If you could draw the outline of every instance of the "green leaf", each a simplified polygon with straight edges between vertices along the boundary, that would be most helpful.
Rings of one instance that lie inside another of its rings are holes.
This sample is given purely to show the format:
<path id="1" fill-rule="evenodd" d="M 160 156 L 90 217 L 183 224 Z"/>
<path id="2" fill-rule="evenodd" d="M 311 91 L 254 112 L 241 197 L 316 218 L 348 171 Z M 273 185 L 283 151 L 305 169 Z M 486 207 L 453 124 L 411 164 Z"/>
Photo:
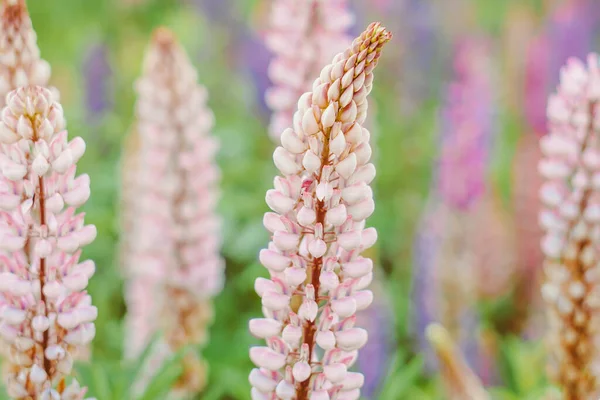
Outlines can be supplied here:
<path id="1" fill-rule="evenodd" d="M 180 362 L 187 353 L 194 350 L 194 346 L 185 346 L 163 363 L 161 367 L 138 400 L 155 400 L 161 398 L 165 398 L 172 388 L 183 372 L 183 367 Z"/>
<path id="2" fill-rule="evenodd" d="M 390 372 L 387 377 L 380 396 L 381 399 L 394 399 L 407 398 L 406 393 L 416 382 L 423 370 L 424 362 L 423 358 L 420 356 L 413 358 L 405 367 L 400 367 L 401 359 L 398 352 L 394 357 L 389 370 Z"/>

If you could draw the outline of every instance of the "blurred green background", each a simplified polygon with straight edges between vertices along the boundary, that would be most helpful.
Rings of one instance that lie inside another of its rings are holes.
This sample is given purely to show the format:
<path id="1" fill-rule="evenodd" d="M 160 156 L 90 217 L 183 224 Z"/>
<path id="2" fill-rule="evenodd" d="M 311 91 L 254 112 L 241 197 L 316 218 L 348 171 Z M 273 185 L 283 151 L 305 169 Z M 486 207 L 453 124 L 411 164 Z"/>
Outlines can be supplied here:
<path id="1" fill-rule="evenodd" d="M 78 168 L 91 176 L 92 197 L 85 207 L 87 221 L 98 226 L 98 239 L 85 249 L 84 256 L 94 259 L 98 268 L 89 289 L 98 308 L 97 333 L 93 346 L 93 364 L 78 367 L 80 378 L 100 400 L 124 400 L 136 366 L 122 362 L 125 306 L 123 299 L 123 277 L 118 265 L 120 160 L 122 145 L 133 119 L 133 83 L 140 72 L 143 53 L 153 28 L 164 24 L 176 32 L 199 72 L 199 80 L 210 90 L 209 104 L 216 116 L 215 134 L 223 144 L 217 161 L 222 171 L 222 199 L 218 210 L 225 220 L 223 254 L 227 262 L 225 290 L 215 299 L 216 314 L 209 342 L 202 352 L 210 367 L 209 386 L 199 399 L 248 399 L 250 387 L 247 378 L 252 366 L 248 356 L 248 347 L 258 342 L 248 333 L 247 320 L 260 314 L 260 299 L 253 290 L 254 279 L 267 273 L 257 262 L 258 250 L 268 243 L 267 231 L 262 227 L 262 214 L 268 210 L 263 198 L 276 172 L 270 157 L 274 147 L 267 134 L 268 112 L 261 97 L 268 83 L 266 75 L 269 54 L 260 40 L 266 28 L 270 1 L 250 0 L 109 0 L 87 1 L 65 0 L 28 0 L 28 4 L 42 55 L 53 67 L 51 83 L 60 90 L 70 136 L 81 136 L 87 141 L 87 151 Z M 490 183 L 500 195 L 502 207 L 511 212 L 512 157 L 518 139 L 529 132 L 523 116 L 521 85 L 524 52 L 521 47 L 542 24 L 554 2 L 538 0 L 488 0 L 418 1 L 433 10 L 419 22 L 428 29 L 426 40 L 421 43 L 405 0 L 358 0 L 351 3 L 358 18 L 354 33 L 359 33 L 371 20 L 381 20 L 396 35 L 385 51 L 376 75 L 370 108 L 374 138 L 374 157 L 378 172 L 374 185 L 377 207 L 369 222 L 378 229 L 379 239 L 374 256 L 379 266 L 377 292 L 390 311 L 388 321 L 393 337 L 378 399 L 444 399 L 440 379 L 425 373 L 424 358 L 418 350 L 410 320 L 410 302 L 413 237 L 430 191 L 434 161 L 438 150 L 439 110 L 443 89 L 452 76 L 452 43 L 459 37 L 472 34 L 489 36 L 493 44 L 492 58 L 498 87 L 497 132 L 493 148 Z M 506 399 L 537 399 L 545 385 L 542 347 L 511 336 L 498 336 L 500 375 L 504 388 L 494 391 L 496 397 Z M 493 326 L 497 321 L 511 317 L 510 292 L 479 306 L 483 312 L 482 326 Z M 165 371 L 157 378 L 155 399 L 172 377 Z"/>

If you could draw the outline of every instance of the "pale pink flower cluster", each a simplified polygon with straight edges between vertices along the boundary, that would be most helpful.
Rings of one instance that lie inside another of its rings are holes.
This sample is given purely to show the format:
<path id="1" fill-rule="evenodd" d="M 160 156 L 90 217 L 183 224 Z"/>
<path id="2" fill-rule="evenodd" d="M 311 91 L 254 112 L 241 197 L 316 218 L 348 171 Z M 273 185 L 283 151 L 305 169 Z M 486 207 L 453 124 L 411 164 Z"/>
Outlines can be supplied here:
<path id="1" fill-rule="evenodd" d="M 75 210 L 86 202 L 90 194 L 90 179 L 86 174 L 75 177 L 76 163 L 85 152 L 85 142 L 79 137 L 68 142 L 62 108 L 53 98 L 49 89 L 30 85 L 8 93 L 6 100 L 7 106 L 2 110 L 0 128 L 0 281 L 0 338 L 9 348 L 9 358 L 4 361 L 4 378 L 9 397 L 16 399 L 80 400 L 86 392 L 75 381 L 65 389 L 63 380 L 72 372 L 74 352 L 77 348 L 88 345 L 95 335 L 94 321 L 98 314 L 85 289 L 95 270 L 95 264 L 89 260 L 79 262 L 81 248 L 93 241 L 96 236 L 96 228 L 92 225 L 84 225 L 84 213 L 77 214 Z"/>
<path id="2" fill-rule="evenodd" d="M 598 398 L 597 380 L 600 373 L 598 352 L 600 297 L 600 270 L 598 266 L 600 242 L 600 142 L 598 137 L 600 130 L 600 72 L 598 55 L 592 54 L 588 57 L 587 65 L 576 59 L 570 59 L 560 73 L 560 85 L 556 93 L 550 96 L 547 111 L 550 133 L 539 140 L 543 156 L 539 164 L 539 171 L 545 180 L 540 191 L 543 208 L 540 214 L 540 222 L 545 232 L 541 246 L 546 259 L 544 265 L 546 280 L 542 288 L 542 294 L 549 307 L 549 340 L 552 353 L 550 369 L 553 376 L 563 389 L 565 398 Z"/>
<path id="3" fill-rule="evenodd" d="M 260 252 L 260 260 L 270 273 L 270 279 L 258 278 L 254 287 L 262 299 L 264 318 L 252 319 L 249 324 L 251 333 L 257 337 L 266 339 L 267 345 L 250 348 L 250 358 L 258 366 L 250 374 L 253 400 L 274 399 L 318 400 L 323 399 L 351 400 L 359 398 L 364 379 L 363 374 L 347 371 L 355 363 L 359 349 L 367 342 L 367 331 L 355 326 L 356 312 L 370 306 L 374 294 L 367 288 L 372 279 L 373 261 L 360 255 L 362 251 L 374 245 L 377 235 L 374 228 L 366 228 L 365 221 L 374 211 L 373 192 L 369 185 L 375 176 L 375 167 L 371 162 L 370 132 L 362 127 L 367 113 L 367 96 L 372 89 L 373 71 L 377 64 L 384 44 L 392 37 L 379 23 L 372 23 L 344 53 L 339 53 L 314 82 L 312 91 L 300 96 L 292 127 L 281 134 L 281 146 L 276 149 L 273 156 L 275 164 L 283 176 L 275 177 L 274 188 L 266 193 L 266 202 L 273 211 L 265 214 L 264 225 L 273 234 L 269 247 Z"/>
<path id="4" fill-rule="evenodd" d="M 271 19 L 271 27 L 266 36 L 266 46 L 275 54 L 267 72 L 274 86 L 266 92 L 266 103 L 274 111 L 268 132 L 276 142 L 285 128 L 291 126 L 298 98 L 305 92 L 310 90 L 314 77 L 318 75 L 323 65 L 329 63 L 334 56 L 349 46 L 351 39 L 347 32 L 354 21 L 354 16 L 349 12 L 348 0 L 275 0 L 272 6 Z"/>
<path id="5" fill-rule="evenodd" d="M 187 56 L 172 33 L 164 28 L 156 29 L 145 60 L 143 76 L 137 81 L 136 129 L 139 136 L 139 152 L 137 156 L 137 199 L 132 229 L 132 254 L 129 258 L 128 271 L 132 280 L 142 280 L 139 285 L 130 285 L 142 299 L 132 300 L 134 293 L 128 293 L 130 318 L 152 318 L 160 322 L 160 326 L 148 319 L 130 324 L 129 341 L 128 346 L 136 346 L 136 351 L 128 353 L 135 355 L 146 343 L 140 341 L 153 333 L 144 330 L 156 327 L 164 333 L 164 340 L 173 352 L 188 344 L 203 344 L 212 314 L 210 299 L 221 290 L 224 278 L 224 263 L 220 255 L 220 220 L 215 212 L 219 194 L 216 186 L 221 175 L 214 160 L 219 144 L 210 134 L 214 116 L 207 107 L 207 90 L 197 83 L 197 74 Z M 175 389 L 189 393 L 199 392 L 204 384 L 202 361 L 188 358 L 185 362 L 184 378 Z M 189 371 L 195 372 L 190 380 Z"/>
<path id="6" fill-rule="evenodd" d="M 37 38 L 26 7 L 25 0 L 5 0 L 2 5 L 0 20 L 0 105 L 4 106 L 5 95 L 10 91 L 23 86 L 32 85 L 47 86 L 51 71 L 49 63 L 40 58 L 40 51 L 37 45 Z"/>

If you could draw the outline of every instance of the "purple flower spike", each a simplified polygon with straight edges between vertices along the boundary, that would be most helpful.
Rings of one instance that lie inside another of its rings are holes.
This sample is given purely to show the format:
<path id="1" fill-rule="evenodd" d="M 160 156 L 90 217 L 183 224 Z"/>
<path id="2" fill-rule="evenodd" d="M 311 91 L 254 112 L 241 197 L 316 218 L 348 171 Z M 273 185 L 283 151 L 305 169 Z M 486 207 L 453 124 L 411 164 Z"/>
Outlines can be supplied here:
<path id="1" fill-rule="evenodd" d="M 437 182 L 439 195 L 448 206 L 466 211 L 483 194 L 485 187 L 485 173 L 491 137 L 493 133 L 493 102 L 491 76 L 487 63 L 490 54 L 487 41 L 469 40 L 461 43 L 457 49 L 454 65 L 456 77 L 447 89 L 446 102 L 441 112 L 443 127 L 441 142 L 441 151 L 437 174 Z"/>
<path id="2" fill-rule="evenodd" d="M 102 117 L 113 105 L 112 91 L 109 85 L 109 81 L 112 75 L 112 70 L 108 58 L 108 52 L 106 46 L 102 44 L 96 44 L 91 46 L 87 53 L 83 63 L 84 78 L 85 84 L 85 97 L 88 121 L 95 121 Z"/>

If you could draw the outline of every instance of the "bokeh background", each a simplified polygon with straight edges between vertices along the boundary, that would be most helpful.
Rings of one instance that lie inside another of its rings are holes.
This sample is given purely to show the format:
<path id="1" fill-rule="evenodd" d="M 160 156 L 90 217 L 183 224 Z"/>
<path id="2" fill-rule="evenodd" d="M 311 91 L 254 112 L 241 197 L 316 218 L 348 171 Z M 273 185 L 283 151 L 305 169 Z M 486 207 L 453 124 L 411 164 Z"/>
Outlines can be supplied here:
<path id="1" fill-rule="evenodd" d="M 543 312 L 536 295 L 541 266 L 538 244 L 536 184 L 537 138 L 545 133 L 545 99 L 558 82 L 559 69 L 569 56 L 585 56 L 594 46 L 600 26 L 593 0 L 351 0 L 356 20 L 351 32 L 358 35 L 370 21 L 380 20 L 396 35 L 385 50 L 376 77 L 370 105 L 370 126 L 374 139 L 374 158 L 379 173 L 374 183 L 376 210 L 369 222 L 379 230 L 379 242 L 371 255 L 378 264 L 373 311 L 361 316 L 372 337 L 359 365 L 367 373 L 366 399 L 445 399 L 443 387 L 422 334 L 427 321 L 448 317 L 453 306 L 461 313 L 456 322 L 457 337 L 468 359 L 497 398 L 505 399 L 538 399 L 547 386 L 544 374 L 544 350 L 539 339 L 543 328 Z M 271 57 L 263 42 L 271 0 L 28 0 L 42 55 L 53 66 L 52 84 L 60 90 L 70 134 L 84 137 L 88 149 L 78 168 L 92 177 L 92 197 L 85 207 L 86 220 L 98 226 L 98 239 L 83 252 L 97 263 L 97 272 L 89 286 L 99 312 L 92 364 L 77 367 L 81 380 L 99 400 L 124 400 L 136 367 L 123 363 L 124 324 L 123 275 L 118 262 L 120 162 L 123 143 L 133 120 L 134 84 L 151 31 L 158 25 L 167 25 L 180 37 L 210 94 L 209 105 L 216 115 L 215 133 L 222 145 L 218 160 L 222 173 L 222 199 L 218 208 L 225 221 L 223 254 L 227 263 L 225 290 L 215 300 L 215 320 L 203 354 L 210 366 L 209 385 L 199 399 L 249 399 L 249 347 L 258 341 L 248 333 L 247 320 L 260 314 L 260 299 L 253 290 L 254 279 L 267 273 L 257 261 L 258 250 L 269 241 L 261 219 L 267 208 L 263 198 L 276 172 L 270 156 L 275 146 L 266 133 L 270 112 L 264 103 L 264 91 L 270 84 L 266 71 Z M 474 176 L 482 186 L 468 195 L 473 205 L 451 213 L 438 187 L 446 164 L 438 160 L 445 151 L 463 153 L 463 172 L 445 174 L 451 189 Z M 469 88 L 463 97 L 453 95 L 452 82 L 459 82 L 464 69 L 485 75 L 483 84 Z M 461 129 L 478 131 L 481 142 L 467 149 L 451 138 Z M 439 283 L 443 268 L 451 268 L 456 290 L 443 291 Z M 458 116 L 447 109 L 457 102 L 463 106 Z M 474 51 L 464 56 L 464 43 L 476 43 Z M 172 379 L 166 371 L 155 384 Z"/>

